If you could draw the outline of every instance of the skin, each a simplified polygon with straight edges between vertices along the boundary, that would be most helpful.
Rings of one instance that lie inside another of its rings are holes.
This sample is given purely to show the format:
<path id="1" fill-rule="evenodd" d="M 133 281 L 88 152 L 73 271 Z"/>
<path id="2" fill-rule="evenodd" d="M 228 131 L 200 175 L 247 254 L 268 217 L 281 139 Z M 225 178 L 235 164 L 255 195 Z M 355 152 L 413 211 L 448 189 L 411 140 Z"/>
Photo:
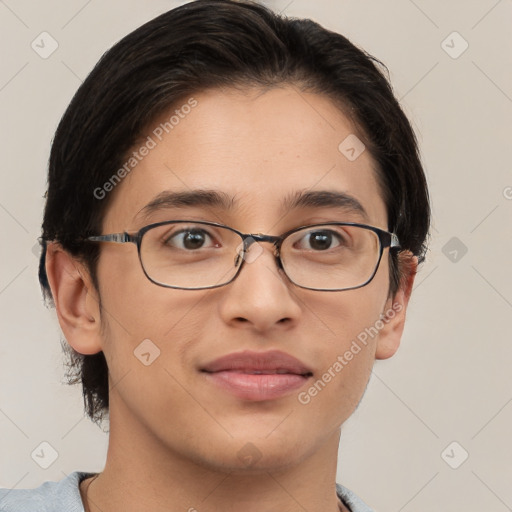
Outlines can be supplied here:
<path id="1" fill-rule="evenodd" d="M 104 350 L 110 371 L 110 439 L 105 469 L 88 489 L 88 510 L 107 512 L 115 510 L 134 511 L 284 511 L 335 512 L 339 509 L 335 485 L 340 428 L 356 408 L 366 388 L 375 359 L 392 357 L 399 345 L 418 260 L 410 258 L 409 273 L 395 297 L 388 297 L 389 277 L 387 248 L 375 277 L 366 287 L 344 292 L 318 292 L 295 287 L 279 272 L 269 244 L 260 244 L 264 251 L 251 263 L 246 263 L 235 282 L 217 289 L 196 291 L 167 289 L 151 283 L 142 272 L 134 244 L 102 244 L 98 268 L 100 290 L 95 290 L 86 269 L 54 243 L 48 249 L 47 270 L 61 328 L 69 344 L 80 353 L 91 354 Z M 342 139 L 357 131 L 328 98 L 285 86 L 267 91 L 210 90 L 193 96 L 199 103 L 116 188 L 104 220 L 102 233 L 133 232 L 152 222 L 190 218 L 224 223 L 246 233 L 280 234 L 299 225 L 327 221 L 362 221 L 356 214 L 333 208 L 302 208 L 280 214 L 281 201 L 291 192 L 310 190 L 344 191 L 359 199 L 369 215 L 368 224 L 387 230 L 386 210 L 375 176 L 375 163 L 366 150 L 353 163 L 337 150 Z M 215 358 L 240 350 L 283 350 L 309 365 L 318 379 L 366 328 L 394 304 L 403 307 L 385 326 L 308 405 L 300 404 L 295 393 L 275 400 L 255 402 L 241 400 L 208 384 L 198 368 Z M 237 198 L 240 206 L 230 211 L 204 207 L 191 207 L 162 211 L 145 220 L 135 216 L 155 196 L 164 190 L 178 191 L 215 188 Z M 132 352 L 147 337 L 162 351 L 150 366 L 144 366 Z M 237 454 L 249 442 L 257 448 L 256 462 L 247 465 Z"/>

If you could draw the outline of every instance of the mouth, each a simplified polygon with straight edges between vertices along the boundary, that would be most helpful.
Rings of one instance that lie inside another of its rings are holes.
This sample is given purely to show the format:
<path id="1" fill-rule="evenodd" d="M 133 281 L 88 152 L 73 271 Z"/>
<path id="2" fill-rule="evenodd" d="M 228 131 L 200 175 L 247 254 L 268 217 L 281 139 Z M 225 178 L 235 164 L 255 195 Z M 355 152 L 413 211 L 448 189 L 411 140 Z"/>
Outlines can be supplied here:
<path id="1" fill-rule="evenodd" d="M 311 372 L 301 373 L 295 373 L 287 369 L 277 369 L 273 371 L 269 370 L 255 370 L 240 368 L 242 369 L 219 370 L 222 371 L 228 371 L 256 375 L 261 375 L 284 374 L 294 374 L 296 375 L 309 376 L 313 374 Z M 210 372 L 206 370 L 202 370 L 208 373 L 217 373 L 215 372 Z"/>
<path id="2" fill-rule="evenodd" d="M 262 353 L 247 351 L 227 355 L 215 360 L 201 369 L 209 383 L 224 391 L 244 400 L 255 401 L 262 401 L 274 399 L 289 395 L 304 385 L 313 375 L 312 370 L 295 357 L 280 351 L 270 351 Z"/>

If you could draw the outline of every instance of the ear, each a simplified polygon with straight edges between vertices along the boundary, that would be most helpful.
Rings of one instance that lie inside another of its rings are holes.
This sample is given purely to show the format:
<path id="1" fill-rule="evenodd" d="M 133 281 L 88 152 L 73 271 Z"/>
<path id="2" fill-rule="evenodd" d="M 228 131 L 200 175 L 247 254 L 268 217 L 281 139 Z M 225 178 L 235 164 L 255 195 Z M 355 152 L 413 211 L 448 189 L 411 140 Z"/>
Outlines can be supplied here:
<path id="1" fill-rule="evenodd" d="M 383 313 L 383 317 L 384 327 L 380 330 L 376 350 L 376 359 L 386 359 L 394 355 L 399 347 L 404 327 L 407 307 L 409 302 L 418 265 L 418 258 L 408 251 L 399 253 L 398 260 L 401 278 L 399 288 L 394 296 L 388 298 Z"/>
<path id="2" fill-rule="evenodd" d="M 71 347 L 81 354 L 94 354 L 102 351 L 99 297 L 95 290 L 87 270 L 84 265 L 62 248 L 57 242 L 47 243 L 46 266 L 46 271 L 56 309 L 59 322 L 65 338 Z"/>

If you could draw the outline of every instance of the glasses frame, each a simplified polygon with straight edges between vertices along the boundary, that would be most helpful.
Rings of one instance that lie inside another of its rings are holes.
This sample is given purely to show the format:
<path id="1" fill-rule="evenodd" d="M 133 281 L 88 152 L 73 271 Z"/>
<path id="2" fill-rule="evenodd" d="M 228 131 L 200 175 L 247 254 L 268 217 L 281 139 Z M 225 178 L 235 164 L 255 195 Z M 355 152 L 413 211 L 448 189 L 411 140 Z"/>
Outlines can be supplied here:
<path id="1" fill-rule="evenodd" d="M 212 226 L 223 228 L 235 233 L 241 238 L 243 245 L 243 253 L 247 252 L 251 245 L 255 242 L 266 242 L 274 244 L 274 256 L 278 264 L 278 268 L 282 270 L 289 281 L 296 286 L 305 289 L 316 291 L 343 291 L 361 288 L 370 283 L 376 274 L 381 261 L 384 248 L 397 249 L 401 248 L 399 240 L 396 234 L 376 227 L 364 224 L 351 222 L 326 222 L 300 226 L 286 232 L 279 236 L 260 234 L 247 234 L 222 224 L 208 221 L 184 220 L 171 220 L 150 224 L 131 234 L 127 232 L 90 236 L 86 237 L 84 241 L 97 242 L 133 243 L 137 246 L 138 258 L 144 273 L 148 280 L 157 285 L 167 288 L 186 290 L 200 290 L 217 288 L 228 285 L 236 279 L 240 273 L 245 261 L 244 256 L 234 276 L 227 282 L 206 287 L 186 288 L 178 286 L 164 284 L 151 278 L 144 267 L 141 254 L 141 245 L 144 234 L 154 228 L 169 224 L 196 224 Z M 296 283 L 289 277 L 282 263 L 280 252 L 281 247 L 285 239 L 296 232 L 304 229 L 330 225 L 335 226 L 351 226 L 363 228 L 373 232 L 378 236 L 380 249 L 378 259 L 373 272 L 366 282 L 360 285 L 346 288 L 334 289 L 326 289 L 306 287 Z"/>

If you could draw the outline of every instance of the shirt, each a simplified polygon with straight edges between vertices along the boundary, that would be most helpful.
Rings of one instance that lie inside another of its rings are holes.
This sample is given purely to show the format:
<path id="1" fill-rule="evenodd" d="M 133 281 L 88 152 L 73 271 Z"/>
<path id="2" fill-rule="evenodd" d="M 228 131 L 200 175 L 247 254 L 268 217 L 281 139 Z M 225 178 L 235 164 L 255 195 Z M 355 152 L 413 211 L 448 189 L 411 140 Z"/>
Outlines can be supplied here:
<path id="1" fill-rule="evenodd" d="M 79 486 L 80 482 L 86 478 L 93 476 L 95 473 L 75 471 L 58 482 L 48 481 L 33 489 L 16 489 L 0 488 L 0 512 L 84 512 Z M 336 484 L 337 495 L 352 512 L 371 512 L 373 511 L 352 492 L 341 485 Z"/>

